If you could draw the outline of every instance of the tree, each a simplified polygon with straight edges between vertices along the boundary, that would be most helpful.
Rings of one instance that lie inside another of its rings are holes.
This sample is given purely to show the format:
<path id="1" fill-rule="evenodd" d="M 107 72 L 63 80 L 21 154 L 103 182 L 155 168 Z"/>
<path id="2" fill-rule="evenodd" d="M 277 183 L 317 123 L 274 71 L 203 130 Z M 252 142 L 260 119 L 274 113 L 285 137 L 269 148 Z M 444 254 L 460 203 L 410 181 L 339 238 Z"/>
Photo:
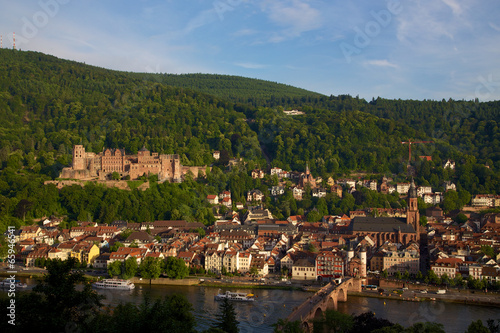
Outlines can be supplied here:
<path id="1" fill-rule="evenodd" d="M 252 266 L 249 271 L 250 274 L 254 276 L 257 276 L 259 273 L 258 268 L 254 266 Z"/>
<path id="2" fill-rule="evenodd" d="M 107 270 L 108 274 L 110 277 L 117 276 L 121 275 L 122 262 L 120 261 L 115 261 L 113 262 L 107 266 Z"/>
<path id="3" fill-rule="evenodd" d="M 390 327 L 395 325 L 386 319 L 376 318 L 374 312 L 366 312 L 354 317 L 354 323 L 350 333 L 361 333 L 370 332 L 376 329 L 379 329 L 385 327 Z"/>
<path id="4" fill-rule="evenodd" d="M 96 316 L 101 306 L 101 301 L 103 297 L 98 294 L 92 289 L 90 284 L 86 283 L 82 272 L 74 270 L 77 264 L 77 260 L 72 257 L 64 261 L 58 259 L 47 262 L 47 273 L 33 289 L 33 293 L 30 293 L 25 300 L 19 300 L 19 303 L 26 301 L 25 305 L 16 304 L 22 308 L 25 306 L 31 309 L 30 311 L 37 310 L 36 312 L 29 315 L 25 318 L 21 316 L 16 321 L 16 329 L 20 329 L 20 331 L 27 331 L 40 330 L 46 332 L 55 332 L 66 331 L 70 325 L 76 328 L 84 329 L 90 320 Z M 75 285 L 83 283 L 83 289 L 77 289 Z M 21 308 L 19 315 L 23 313 Z"/>
<path id="5" fill-rule="evenodd" d="M 131 257 L 124 261 L 123 266 L 122 274 L 122 278 L 127 279 L 135 276 L 138 270 L 138 265 L 137 260 L 135 257 Z"/>
<path id="6" fill-rule="evenodd" d="M 27 213 L 31 210 L 33 206 L 33 202 L 30 201 L 26 199 L 21 199 L 18 204 L 16 208 L 16 216 L 21 219 L 23 219 L 23 222 L 25 222 L 26 216 Z"/>
<path id="7" fill-rule="evenodd" d="M 309 242 L 308 245 L 308 251 L 311 252 L 318 252 L 318 249 L 314 246 L 313 242 Z"/>
<path id="8" fill-rule="evenodd" d="M 491 333 L 499 333 L 500 331 L 500 319 L 497 319 L 496 321 L 496 325 L 494 319 L 488 319 L 487 322 L 488 328 Z"/>
<path id="9" fill-rule="evenodd" d="M 88 332 L 100 333 L 111 332 L 137 332 L 141 331 L 148 332 L 196 333 L 195 327 L 196 323 L 195 319 L 192 313 L 193 309 L 192 306 L 183 295 L 174 294 L 170 296 L 166 296 L 162 299 L 160 298 L 153 300 L 147 297 L 144 298 L 141 304 L 137 305 L 130 302 L 117 305 L 111 314 L 106 314 L 96 319 Z"/>
<path id="10" fill-rule="evenodd" d="M 441 283 L 445 284 L 446 285 L 450 284 L 450 280 L 447 274 L 445 273 L 441 275 Z"/>
<path id="11" fill-rule="evenodd" d="M 443 325 L 438 323 L 430 322 L 421 323 L 419 322 L 409 327 L 405 330 L 402 332 L 409 333 L 419 333 L 423 332 L 428 333 L 445 333 L 445 331 Z"/>
<path id="12" fill-rule="evenodd" d="M 118 180 L 120 179 L 120 175 L 119 173 L 115 171 L 115 172 L 112 173 L 112 180 Z"/>
<path id="13" fill-rule="evenodd" d="M 392 326 L 388 326 L 370 331 L 372 333 L 397 333 L 406 332 L 404 327 L 399 324 L 395 324 Z"/>
<path id="14" fill-rule="evenodd" d="M 282 276 L 286 276 L 284 277 L 288 276 L 289 271 L 287 266 L 285 266 L 281 268 L 281 272 Z"/>
<path id="15" fill-rule="evenodd" d="M 462 224 L 467 222 L 468 221 L 468 217 L 464 214 L 463 213 L 459 213 L 456 217 L 455 215 L 454 221 L 458 223 L 459 225 L 463 225 Z"/>
<path id="16" fill-rule="evenodd" d="M 489 256 L 491 258 L 495 258 L 495 250 L 489 245 L 482 245 L 480 251 L 485 255 Z"/>
<path id="17" fill-rule="evenodd" d="M 110 248 L 110 252 L 115 252 L 117 251 L 119 247 L 123 247 L 125 245 L 122 243 L 117 241 L 117 242 L 114 243 Z"/>
<path id="18" fill-rule="evenodd" d="M 439 284 L 441 280 L 436 274 L 433 270 L 428 270 L 426 277 L 429 279 L 427 280 L 433 283 Z"/>
<path id="19" fill-rule="evenodd" d="M 9 250 L 8 244 L 7 237 L 3 236 L 5 235 L 0 235 L 0 259 L 4 260 L 7 257 L 8 253 L 8 248 Z"/>
<path id="20" fill-rule="evenodd" d="M 238 325 L 238 321 L 236 319 L 236 312 L 232 303 L 230 303 L 228 299 L 224 298 L 219 306 L 219 312 L 217 315 L 217 323 L 215 327 L 218 328 L 227 333 L 239 333 Z"/>
<path id="21" fill-rule="evenodd" d="M 453 210 L 460 209 L 461 205 L 458 194 L 457 192 L 453 190 L 448 190 L 450 191 L 445 192 L 443 200 L 443 209 L 445 212 L 449 212 Z"/>
<path id="22" fill-rule="evenodd" d="M 462 287 L 465 281 L 466 283 L 466 280 L 464 280 L 461 274 L 456 275 L 453 279 L 454 283 L 457 287 Z"/>
<path id="23" fill-rule="evenodd" d="M 323 312 L 320 319 L 313 319 L 313 332 L 323 332 L 346 333 L 350 332 L 354 324 L 354 321 L 352 316 L 333 310 L 327 310 Z"/>
<path id="24" fill-rule="evenodd" d="M 322 216 L 318 211 L 317 209 L 312 209 L 307 215 L 307 221 L 310 222 L 316 222 L 321 221 L 322 217 Z"/>
<path id="25" fill-rule="evenodd" d="M 426 226 L 428 222 L 428 220 L 426 216 L 420 216 L 419 222 L 421 226 Z"/>
<path id="26" fill-rule="evenodd" d="M 162 264 L 161 259 L 152 257 L 146 257 L 141 263 L 139 266 L 139 272 L 142 278 L 149 279 L 155 279 L 159 277 L 162 271 Z"/>
<path id="27" fill-rule="evenodd" d="M 276 324 L 273 325 L 274 329 L 273 332 L 276 333 L 304 333 L 304 331 L 301 326 L 301 322 L 299 320 L 291 322 L 285 319 L 279 319 Z"/>
<path id="28" fill-rule="evenodd" d="M 189 269 L 186 265 L 183 259 L 175 257 L 168 257 L 165 261 L 165 266 L 164 271 L 167 276 L 172 279 L 182 279 L 189 275 Z"/>

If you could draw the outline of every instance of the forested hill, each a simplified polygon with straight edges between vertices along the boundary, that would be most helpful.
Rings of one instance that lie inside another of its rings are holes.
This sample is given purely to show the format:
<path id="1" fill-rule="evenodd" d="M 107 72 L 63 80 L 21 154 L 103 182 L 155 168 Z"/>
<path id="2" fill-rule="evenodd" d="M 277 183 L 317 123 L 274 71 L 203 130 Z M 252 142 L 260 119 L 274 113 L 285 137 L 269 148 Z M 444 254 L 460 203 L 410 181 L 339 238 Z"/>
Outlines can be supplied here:
<path id="1" fill-rule="evenodd" d="M 104 147 L 123 148 L 133 154 L 145 144 L 151 151 L 180 154 L 185 165 L 205 165 L 212 162 L 212 150 L 223 149 L 231 150 L 231 136 L 236 133 L 240 135 L 237 148 L 243 157 L 253 158 L 261 156 L 260 148 L 256 133 L 249 129 L 244 113 L 234 111 L 233 104 L 209 95 L 183 88 L 179 88 L 141 79 L 127 73 L 107 70 L 59 59 L 39 53 L 1 49 L 0 54 L 0 124 L 2 131 L 0 135 L 0 161 L 6 161 L 13 152 L 38 154 L 51 153 L 62 158 L 61 164 L 69 163 L 68 157 L 74 144 L 83 144 L 89 151 L 100 152 Z"/>
<path id="2" fill-rule="evenodd" d="M 314 176 L 339 178 L 355 172 L 375 173 L 374 179 L 388 173 L 398 181 L 407 180 L 408 146 L 401 143 L 410 139 L 433 142 L 411 146 L 417 182 L 442 192 L 444 180 L 454 181 L 463 204 L 470 202 L 470 194 L 497 193 L 500 187 L 499 102 L 484 103 L 457 101 L 409 101 L 376 99 L 369 102 L 350 96 L 325 96 L 300 89 L 263 81 L 227 76 L 176 76 L 160 74 L 142 74 L 113 71 L 38 53 L 0 49 L 0 232 L 12 221 L 18 224 L 53 214 L 69 216 L 70 220 L 90 219 L 105 222 L 121 219 L 140 222 L 167 219 L 196 220 L 208 224 L 214 220 L 205 196 L 231 189 L 234 202 L 244 202 L 246 193 L 255 188 L 267 193 L 269 185 L 253 179 L 249 174 L 254 167 L 267 168 L 264 153 L 271 165 L 302 172 L 308 164 Z M 59 190 L 53 185 L 44 186 L 42 181 L 57 178 L 62 168 L 70 164 L 74 144 L 83 144 L 88 151 L 99 152 L 105 147 L 125 149 L 127 153 L 134 154 L 143 146 L 154 152 L 179 154 L 183 165 L 214 165 L 205 182 L 188 180 L 181 184 L 154 184 L 148 191 L 121 191 L 88 184 L 83 189 L 76 185 Z M 324 213 L 335 214 L 346 213 L 363 205 L 351 195 L 347 201 L 331 202 Z M 224 157 L 243 158 L 247 164 L 226 172 L 222 162 L 215 163 L 211 153 L 218 149 Z M 282 217 L 299 212 L 293 204 L 287 210 L 283 202 L 282 213 L 272 211 Z M 457 161 L 457 169 L 453 172 L 442 167 L 447 158 Z M 304 111 L 305 115 L 287 116 L 281 110 L 294 108 Z M 314 207 L 313 201 L 300 203 L 306 212 Z M 177 81 L 187 79 L 199 79 L 197 84 Z M 417 158 L 421 155 L 432 156 L 431 162 Z M 388 201 L 384 200 L 378 206 L 386 206 Z"/>
<path id="3" fill-rule="evenodd" d="M 324 95 L 288 85 L 258 79 L 254 79 L 237 76 L 213 74 L 158 74 L 138 73 L 132 75 L 145 80 L 149 80 L 163 83 L 172 86 L 188 88 L 203 92 L 225 99 L 235 102 L 248 104 L 257 107 L 257 106 L 286 105 L 288 100 L 291 100 L 298 104 L 323 97 Z"/>
<path id="4" fill-rule="evenodd" d="M 149 150 L 164 153 L 180 153 L 184 165 L 205 165 L 213 162 L 211 151 L 216 150 L 227 151 L 229 156 L 245 158 L 265 167 L 261 149 L 267 154 L 273 165 L 293 170 L 304 170 L 307 163 L 314 174 L 325 176 L 355 171 L 403 173 L 406 166 L 408 147 L 400 143 L 409 139 L 432 141 L 432 145 L 413 145 L 414 156 L 429 155 L 434 157 L 428 168 L 440 168 L 444 160 L 453 159 L 462 163 L 473 177 L 467 176 L 462 183 L 471 193 L 495 191 L 491 180 L 500 168 L 499 102 L 479 103 L 475 101 L 412 101 L 375 99 L 370 102 L 346 95 L 326 96 L 301 89 L 264 81 L 231 76 L 194 74 L 189 75 L 141 74 L 107 70 L 38 53 L 0 49 L 0 127 L 0 162 L 22 165 L 32 170 L 56 177 L 61 167 L 69 163 L 72 145 L 82 143 L 88 151 L 100 152 L 103 147 L 122 148 L 133 154 L 145 144 Z M 297 108 L 307 113 L 303 116 L 285 116 L 281 110 Z M 424 173 L 423 180 L 430 181 L 430 175 Z"/>

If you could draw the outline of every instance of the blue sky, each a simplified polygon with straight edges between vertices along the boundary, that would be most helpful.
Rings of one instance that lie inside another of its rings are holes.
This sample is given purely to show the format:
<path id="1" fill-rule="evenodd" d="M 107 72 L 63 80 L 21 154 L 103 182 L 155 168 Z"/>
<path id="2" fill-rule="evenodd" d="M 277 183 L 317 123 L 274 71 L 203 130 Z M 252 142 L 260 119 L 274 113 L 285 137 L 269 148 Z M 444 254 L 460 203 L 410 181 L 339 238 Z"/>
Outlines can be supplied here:
<path id="1" fill-rule="evenodd" d="M 288 84 L 329 95 L 349 94 L 370 100 L 375 97 L 410 99 L 459 99 L 500 100 L 500 5 L 497 0 L 418 0 L 404 1 L 324 0 L 102 0 L 98 1 L 56 0 L 23 1 L 3 1 L 0 13 L 0 30 L 4 47 L 12 47 L 12 32 L 16 33 L 17 49 L 38 51 L 64 58 L 111 69 L 140 72 L 181 73 L 212 73 L 238 75 Z"/>

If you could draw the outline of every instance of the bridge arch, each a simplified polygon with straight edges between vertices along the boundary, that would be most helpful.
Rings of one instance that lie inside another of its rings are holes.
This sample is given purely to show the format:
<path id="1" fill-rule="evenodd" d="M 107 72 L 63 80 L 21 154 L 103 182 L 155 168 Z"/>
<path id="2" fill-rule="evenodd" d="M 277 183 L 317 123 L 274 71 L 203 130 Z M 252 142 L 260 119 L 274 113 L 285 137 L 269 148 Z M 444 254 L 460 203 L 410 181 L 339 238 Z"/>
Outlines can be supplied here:
<path id="1" fill-rule="evenodd" d="M 337 308 L 337 297 L 333 297 L 332 295 L 329 295 L 326 306 L 327 309 L 332 309 L 336 310 Z"/>
<path id="2" fill-rule="evenodd" d="M 314 313 L 313 319 L 318 319 L 322 317 L 323 313 L 322 307 L 318 306 Z"/>
<path id="3" fill-rule="evenodd" d="M 342 287 L 344 288 L 338 288 L 337 291 L 337 302 L 347 302 L 347 292 L 348 288 L 346 287 Z"/>
<path id="4" fill-rule="evenodd" d="M 300 320 L 303 328 L 306 332 L 311 332 L 313 328 L 313 324 L 314 320 L 320 318 L 327 309 L 337 309 L 337 305 L 339 301 L 343 302 L 347 301 L 347 295 L 348 291 L 354 291 L 361 292 L 361 280 L 358 278 L 347 278 L 339 285 L 332 283 L 329 284 L 320 289 L 314 296 L 310 297 L 301 305 L 295 309 L 293 313 L 289 315 L 287 319 L 290 321 Z"/>

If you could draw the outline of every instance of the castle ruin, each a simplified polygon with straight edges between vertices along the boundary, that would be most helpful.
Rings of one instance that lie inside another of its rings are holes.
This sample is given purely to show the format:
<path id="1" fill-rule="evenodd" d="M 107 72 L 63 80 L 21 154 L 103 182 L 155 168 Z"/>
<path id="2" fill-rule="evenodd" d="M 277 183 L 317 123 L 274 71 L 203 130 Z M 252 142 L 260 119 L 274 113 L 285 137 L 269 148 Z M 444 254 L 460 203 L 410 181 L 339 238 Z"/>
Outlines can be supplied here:
<path id="1" fill-rule="evenodd" d="M 181 182 L 184 175 L 191 170 L 196 178 L 200 170 L 204 175 L 205 167 L 183 167 L 178 154 L 164 154 L 152 153 L 144 147 L 140 149 L 136 155 L 127 155 L 124 149 L 104 149 L 101 153 L 86 152 L 83 145 L 75 145 L 73 149 L 73 159 L 72 166 L 63 169 L 60 178 L 110 180 L 115 171 L 122 177 L 130 176 L 130 180 L 137 179 L 143 175 L 148 176 L 152 174 L 157 174 L 160 181 Z"/>

